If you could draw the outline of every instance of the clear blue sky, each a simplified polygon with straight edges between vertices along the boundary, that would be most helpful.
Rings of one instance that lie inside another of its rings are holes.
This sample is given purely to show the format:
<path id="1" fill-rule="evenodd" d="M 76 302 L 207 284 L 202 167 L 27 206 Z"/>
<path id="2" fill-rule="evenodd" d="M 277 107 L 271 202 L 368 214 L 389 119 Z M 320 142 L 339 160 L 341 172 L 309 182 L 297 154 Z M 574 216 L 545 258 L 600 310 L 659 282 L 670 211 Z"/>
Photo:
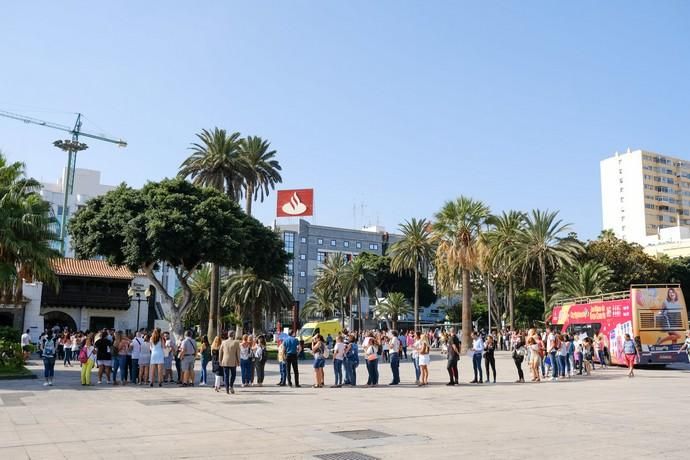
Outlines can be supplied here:
<path id="1" fill-rule="evenodd" d="M 270 139 L 284 168 L 284 188 L 315 187 L 316 223 L 337 226 L 379 222 L 393 231 L 405 217 L 431 217 L 445 201 L 464 194 L 486 201 L 493 210 L 556 208 L 584 239 L 596 236 L 601 228 L 599 161 L 617 151 L 638 147 L 690 159 L 690 1 L 472 2 L 449 1 L 245 2 L 172 2 L 31 2 L 6 2 L 2 12 L 0 108 L 66 124 L 73 123 L 72 111 L 86 113 L 85 129 L 124 137 L 131 145 L 125 149 L 89 140 L 90 149 L 78 158 L 78 166 L 103 170 L 104 183 L 127 182 L 135 186 L 175 174 L 196 131 L 217 126 Z M 0 147 L 10 159 L 26 161 L 30 174 L 45 181 L 58 178 L 66 158 L 51 145 L 60 132 L 0 118 Z M 275 195 L 256 207 L 257 216 L 269 224 L 274 218 Z"/>

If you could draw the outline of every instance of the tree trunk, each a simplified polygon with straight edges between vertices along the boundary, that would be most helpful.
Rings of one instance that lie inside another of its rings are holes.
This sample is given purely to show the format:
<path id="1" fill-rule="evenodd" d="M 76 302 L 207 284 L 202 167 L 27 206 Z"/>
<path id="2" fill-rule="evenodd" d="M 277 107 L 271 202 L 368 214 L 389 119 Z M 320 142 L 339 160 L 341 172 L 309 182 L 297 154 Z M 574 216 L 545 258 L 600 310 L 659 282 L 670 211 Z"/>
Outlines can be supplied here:
<path id="1" fill-rule="evenodd" d="M 542 256 L 539 259 L 540 273 L 542 288 L 543 299 L 544 313 L 546 313 L 547 309 L 546 286 L 546 274 L 545 263 Z"/>
<path id="2" fill-rule="evenodd" d="M 217 324 L 219 324 L 218 309 L 219 302 L 218 301 L 219 289 L 220 267 L 218 264 L 212 264 L 211 271 L 211 282 L 209 300 L 209 311 L 208 326 L 207 330 L 211 333 L 213 331 L 217 331 Z"/>
<path id="3" fill-rule="evenodd" d="M 261 316 L 261 307 L 257 304 L 252 305 L 252 325 L 253 333 L 255 337 L 263 331 Z"/>
<path id="4" fill-rule="evenodd" d="M 246 206 L 245 210 L 247 215 L 251 216 L 252 214 L 252 204 L 254 191 L 254 187 L 252 185 L 248 185 L 246 193 L 247 193 L 246 200 Z"/>
<path id="5" fill-rule="evenodd" d="M 415 332 L 419 331 L 419 312 L 418 314 L 419 306 L 419 268 L 417 264 L 415 264 L 414 277 L 414 326 Z"/>
<path id="6" fill-rule="evenodd" d="M 236 305 L 235 311 L 236 315 L 236 318 L 239 322 L 236 323 L 235 327 L 235 331 L 236 339 L 237 339 L 241 338 L 243 331 L 243 317 L 241 307 L 240 305 Z"/>
<path id="7" fill-rule="evenodd" d="M 393 315 L 395 316 L 391 319 L 392 325 L 392 330 L 396 330 L 397 332 L 397 323 L 398 319 L 397 315 Z"/>
<path id="8" fill-rule="evenodd" d="M 462 344 L 463 352 L 469 350 L 471 347 L 471 334 L 473 329 L 472 320 L 472 311 L 471 300 L 472 294 L 471 289 L 470 271 L 466 269 L 462 269 L 462 278 L 463 300 L 461 313 L 462 323 Z"/>
<path id="9" fill-rule="evenodd" d="M 511 276 L 508 283 L 508 298 L 509 316 L 510 326 L 511 330 L 514 330 L 514 310 L 513 287 L 513 280 Z"/>

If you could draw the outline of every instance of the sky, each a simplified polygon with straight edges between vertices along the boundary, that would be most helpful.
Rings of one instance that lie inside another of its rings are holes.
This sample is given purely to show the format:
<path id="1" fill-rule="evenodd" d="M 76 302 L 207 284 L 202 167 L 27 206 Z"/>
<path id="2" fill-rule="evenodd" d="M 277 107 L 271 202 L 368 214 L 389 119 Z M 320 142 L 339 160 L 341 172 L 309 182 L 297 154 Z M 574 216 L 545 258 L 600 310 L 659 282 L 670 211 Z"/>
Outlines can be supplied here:
<path id="1" fill-rule="evenodd" d="M 690 160 L 690 1 L 611 1 L 340 1 L 90 2 L 64 1 L 5 2 L 0 17 L 0 109 L 62 124 L 73 124 L 76 111 L 86 116 L 82 130 L 127 139 L 128 148 L 86 139 L 89 149 L 78 157 L 77 167 L 101 170 L 103 183 L 142 186 L 146 181 L 175 176 L 199 130 L 219 127 L 269 139 L 283 168 L 283 188 L 315 188 L 315 224 L 353 228 L 379 223 L 391 231 L 409 217 L 432 218 L 446 201 L 465 195 L 484 201 L 493 211 L 553 209 L 584 239 L 595 238 L 601 230 L 599 161 L 618 151 L 641 148 Z M 0 117 L 0 148 L 11 161 L 25 161 L 29 175 L 53 183 L 60 175 L 67 157 L 51 143 L 66 136 L 58 131 Z M 255 215 L 269 225 L 275 219 L 275 196 L 273 192 L 264 203 L 255 203 Z"/>

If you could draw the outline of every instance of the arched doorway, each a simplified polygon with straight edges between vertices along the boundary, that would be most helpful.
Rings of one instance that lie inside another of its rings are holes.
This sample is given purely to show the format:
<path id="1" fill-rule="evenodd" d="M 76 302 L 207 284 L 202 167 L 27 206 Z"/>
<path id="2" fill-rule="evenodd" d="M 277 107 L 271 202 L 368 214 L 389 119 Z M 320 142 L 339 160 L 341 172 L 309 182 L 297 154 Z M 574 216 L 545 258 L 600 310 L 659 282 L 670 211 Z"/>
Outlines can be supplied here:
<path id="1" fill-rule="evenodd" d="M 62 330 L 67 327 L 70 331 L 76 331 L 77 327 L 75 321 L 70 315 L 60 311 L 52 311 L 44 314 L 44 328 L 48 329 L 52 329 L 56 325 Z"/>

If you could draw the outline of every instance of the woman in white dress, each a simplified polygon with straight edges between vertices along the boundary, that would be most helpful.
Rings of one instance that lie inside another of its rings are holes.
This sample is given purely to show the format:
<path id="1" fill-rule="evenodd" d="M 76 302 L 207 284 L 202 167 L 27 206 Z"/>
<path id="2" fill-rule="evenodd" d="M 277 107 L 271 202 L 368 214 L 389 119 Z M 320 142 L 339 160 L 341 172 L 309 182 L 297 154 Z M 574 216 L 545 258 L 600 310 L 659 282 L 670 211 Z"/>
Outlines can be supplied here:
<path id="1" fill-rule="evenodd" d="M 430 347 L 426 336 L 423 336 L 420 342 L 419 349 L 419 356 L 420 378 L 420 382 L 418 386 L 423 386 L 428 385 L 428 366 L 430 362 Z"/>
<path id="2" fill-rule="evenodd" d="M 154 374 L 157 374 L 158 387 L 161 387 L 163 378 L 164 366 L 164 348 L 163 339 L 160 328 L 156 328 L 153 333 L 149 342 L 150 346 L 150 387 L 153 387 L 154 383 Z"/>

